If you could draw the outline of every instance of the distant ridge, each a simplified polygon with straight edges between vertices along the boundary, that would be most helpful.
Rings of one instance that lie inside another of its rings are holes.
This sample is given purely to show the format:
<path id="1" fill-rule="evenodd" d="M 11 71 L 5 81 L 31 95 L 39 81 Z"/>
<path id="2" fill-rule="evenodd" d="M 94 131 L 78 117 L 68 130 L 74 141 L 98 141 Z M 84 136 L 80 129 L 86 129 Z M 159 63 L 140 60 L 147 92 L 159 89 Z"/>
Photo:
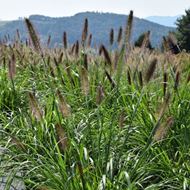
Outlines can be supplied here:
<path id="1" fill-rule="evenodd" d="M 172 27 L 176 27 L 176 24 L 175 24 L 178 18 L 182 16 L 180 15 L 176 15 L 178 16 L 150 16 L 145 18 L 145 19 L 150 21 L 153 22 L 166 26 Z"/>
<path id="2" fill-rule="evenodd" d="M 39 34 L 41 39 L 44 44 L 47 40 L 49 35 L 52 37 L 51 46 L 60 45 L 62 44 L 62 35 L 65 30 L 67 32 L 68 36 L 69 43 L 73 43 L 77 40 L 81 40 L 81 35 L 84 19 L 88 17 L 89 23 L 89 33 L 92 33 L 93 37 L 93 43 L 96 43 L 96 45 L 102 44 L 109 45 L 109 33 L 111 28 L 113 28 L 115 33 L 115 40 L 117 35 L 119 27 L 121 26 L 125 27 L 127 18 L 127 15 L 124 15 L 109 13 L 85 12 L 83 13 L 79 13 L 73 16 L 67 17 L 62 17 L 54 18 L 46 16 L 40 15 L 32 15 L 29 17 L 33 23 Z M 151 41 L 154 46 L 159 46 L 164 35 L 167 35 L 168 32 L 174 30 L 174 28 L 170 27 L 163 26 L 146 20 L 135 17 L 134 22 L 132 36 L 132 41 L 136 40 L 140 34 L 149 30 L 151 31 Z M 17 20 L 9 22 L 1 26 L 0 27 L 0 38 L 2 39 L 5 35 L 9 34 L 13 39 L 18 28 L 22 39 L 24 40 L 28 37 L 25 25 L 22 19 Z"/>

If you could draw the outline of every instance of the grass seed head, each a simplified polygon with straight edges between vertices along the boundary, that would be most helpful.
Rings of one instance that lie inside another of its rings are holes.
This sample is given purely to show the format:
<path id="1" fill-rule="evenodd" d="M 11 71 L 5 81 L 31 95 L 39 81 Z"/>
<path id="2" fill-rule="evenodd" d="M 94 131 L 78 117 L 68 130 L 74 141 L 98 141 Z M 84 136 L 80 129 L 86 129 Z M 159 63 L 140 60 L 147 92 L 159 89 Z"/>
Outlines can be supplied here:
<path id="1" fill-rule="evenodd" d="M 166 94 L 167 85 L 168 77 L 166 72 L 164 72 L 164 76 L 163 79 L 164 77 L 163 82 L 163 88 L 164 98 Z"/>
<path id="2" fill-rule="evenodd" d="M 59 105 L 58 103 L 59 109 L 63 117 L 69 117 L 71 114 L 71 110 L 69 104 L 68 105 L 65 98 L 64 98 L 59 90 L 57 90 L 56 94 L 57 94 L 59 101 Z"/>
<path id="3" fill-rule="evenodd" d="M 79 54 L 79 41 L 77 39 L 75 46 L 75 55 L 78 56 Z"/>
<path id="4" fill-rule="evenodd" d="M 33 25 L 29 19 L 27 18 L 25 18 L 25 22 L 27 27 L 30 38 L 32 41 L 33 46 L 36 51 L 37 52 L 41 54 L 42 54 L 42 49 L 41 47 L 39 38 L 35 30 Z"/>
<path id="5" fill-rule="evenodd" d="M 127 79 L 130 86 L 132 84 L 130 71 L 128 69 L 127 74 Z"/>
<path id="6" fill-rule="evenodd" d="M 105 93 L 102 85 L 100 83 L 97 88 L 96 102 L 97 105 L 101 104 L 101 103 L 103 100 L 105 96 Z"/>
<path id="7" fill-rule="evenodd" d="M 146 73 L 145 78 L 146 82 L 148 83 L 153 75 L 156 68 L 157 63 L 157 59 L 155 57 L 151 62 Z"/>
<path id="8" fill-rule="evenodd" d="M 126 24 L 125 38 L 125 45 L 128 47 L 130 44 L 131 35 L 132 31 L 133 17 L 133 12 L 131 9 L 129 16 L 128 14 L 127 26 Z"/>
<path id="9" fill-rule="evenodd" d="M 32 93 L 29 93 L 29 99 L 31 111 L 32 115 L 39 121 L 41 120 L 43 116 L 42 111 L 40 108 L 40 107 L 35 97 Z"/>
<path id="10" fill-rule="evenodd" d="M 89 94 L 90 90 L 89 82 L 88 75 L 88 71 L 83 67 L 81 67 L 80 80 L 81 78 L 81 86 L 82 94 L 86 96 Z"/>
<path id="11" fill-rule="evenodd" d="M 92 34 L 90 34 L 88 38 L 88 42 L 87 43 L 88 47 L 90 47 L 92 42 Z"/>
<path id="12" fill-rule="evenodd" d="M 119 116 L 119 127 L 122 128 L 124 127 L 126 114 L 124 110 L 122 110 Z"/>
<path id="13" fill-rule="evenodd" d="M 114 31 L 113 27 L 110 31 L 110 45 L 112 46 L 114 42 Z"/>
<path id="14" fill-rule="evenodd" d="M 181 72 L 177 71 L 175 79 L 174 90 L 178 90 L 177 89 L 179 85 L 180 75 L 180 73 Z"/>
<path id="15" fill-rule="evenodd" d="M 86 17 L 84 24 L 82 35 L 82 45 L 83 43 L 83 46 L 86 41 L 88 34 L 88 20 Z"/>
<path id="16" fill-rule="evenodd" d="M 164 139 L 167 135 L 168 134 L 168 130 L 173 126 L 174 122 L 174 118 L 172 117 L 168 117 L 166 121 L 166 122 L 159 126 L 155 132 L 154 137 L 153 135 L 153 140 L 155 141 L 159 141 Z"/>
<path id="17" fill-rule="evenodd" d="M 139 79 L 139 83 L 142 88 L 143 86 L 143 81 L 142 72 L 140 70 L 138 73 Z"/>
<path id="18" fill-rule="evenodd" d="M 10 60 L 9 59 L 8 69 L 9 77 L 12 81 L 13 80 L 16 74 L 16 61 L 15 54 L 13 53 Z"/>
<path id="19" fill-rule="evenodd" d="M 57 136 L 57 140 L 59 148 L 61 151 L 61 152 L 65 152 L 68 147 L 68 139 L 66 135 L 66 133 L 61 124 L 56 124 L 55 127 L 56 134 Z"/>
<path id="20" fill-rule="evenodd" d="M 122 37 L 123 31 L 122 27 L 120 27 L 118 33 L 117 42 L 119 46 L 122 40 Z"/>
<path id="21" fill-rule="evenodd" d="M 67 33 L 65 31 L 63 34 L 63 44 L 65 51 L 67 48 Z"/>
<path id="22" fill-rule="evenodd" d="M 47 46 L 48 48 L 51 42 L 51 35 L 49 35 L 48 38 L 47 42 Z"/>
<path id="23" fill-rule="evenodd" d="M 112 64 L 112 62 L 109 54 L 107 50 L 104 45 L 101 45 L 100 49 L 99 50 L 99 54 L 103 53 L 105 60 L 106 63 L 111 66 Z"/>
<path id="24" fill-rule="evenodd" d="M 116 87 L 116 83 L 115 82 L 107 71 L 105 71 L 105 73 L 112 87 L 112 89 Z"/>

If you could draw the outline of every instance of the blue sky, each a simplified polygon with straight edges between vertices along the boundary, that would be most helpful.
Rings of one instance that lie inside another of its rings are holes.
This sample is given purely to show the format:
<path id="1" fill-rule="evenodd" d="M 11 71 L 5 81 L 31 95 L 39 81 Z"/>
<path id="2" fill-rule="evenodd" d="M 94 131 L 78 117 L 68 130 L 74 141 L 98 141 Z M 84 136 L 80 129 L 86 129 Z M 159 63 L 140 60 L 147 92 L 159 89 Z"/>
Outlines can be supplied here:
<path id="1" fill-rule="evenodd" d="M 1 7 L 0 16 L 0 20 L 7 20 L 16 19 L 19 17 L 26 17 L 32 14 L 42 14 L 48 16 L 58 17 L 63 16 L 70 16 L 76 13 L 81 12 L 88 11 L 111 12 L 124 14 L 128 14 L 130 10 L 134 10 L 135 16 L 142 18 L 154 15 L 171 16 L 183 14 L 186 9 L 190 8 L 190 0 L 0 0 Z"/>

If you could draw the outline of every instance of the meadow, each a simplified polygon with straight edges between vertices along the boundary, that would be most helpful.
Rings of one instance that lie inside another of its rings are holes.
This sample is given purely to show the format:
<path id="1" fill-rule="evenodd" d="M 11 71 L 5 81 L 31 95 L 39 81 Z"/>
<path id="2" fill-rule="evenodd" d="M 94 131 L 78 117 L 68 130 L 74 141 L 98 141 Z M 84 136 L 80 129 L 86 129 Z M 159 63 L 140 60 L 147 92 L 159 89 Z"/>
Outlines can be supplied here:
<path id="1" fill-rule="evenodd" d="M 190 55 L 183 51 L 178 54 L 172 53 L 170 41 L 166 39 L 162 50 L 150 50 L 145 47 L 150 37 L 146 34 L 141 47 L 135 48 L 130 42 L 133 19 L 132 11 L 126 22 L 126 28 L 120 29 L 117 33 L 111 30 L 110 35 L 110 47 L 102 45 L 96 49 L 91 47 L 92 36 L 88 34 L 88 19 L 85 20 L 81 38 L 73 45 L 67 44 L 67 34 L 63 33 L 63 48 L 48 48 L 51 38 L 47 39 L 47 45 L 42 45 L 32 23 L 27 18 L 25 21 L 30 40 L 21 42 L 18 30 L 14 43 L 7 46 L 6 41 L 0 43 L 0 145 L 5 149 L 0 159 L 0 176 L 8 176 L 6 189 L 10 189 L 13 178 L 19 178 L 24 182 L 26 189 L 49 190 L 162 190 L 190 190 L 190 76 Z M 112 48 L 113 42 L 117 43 L 117 49 Z"/>

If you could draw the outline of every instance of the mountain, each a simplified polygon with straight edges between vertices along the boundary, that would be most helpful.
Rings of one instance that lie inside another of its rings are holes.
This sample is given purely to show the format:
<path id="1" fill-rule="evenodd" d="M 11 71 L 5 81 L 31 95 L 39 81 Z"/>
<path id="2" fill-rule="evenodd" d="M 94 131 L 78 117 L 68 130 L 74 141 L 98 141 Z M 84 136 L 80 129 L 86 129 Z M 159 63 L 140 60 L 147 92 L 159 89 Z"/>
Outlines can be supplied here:
<path id="1" fill-rule="evenodd" d="M 176 15 L 178 16 L 150 16 L 145 18 L 145 19 L 150 21 L 156 23 L 166 26 L 172 27 L 176 27 L 175 22 L 176 24 L 177 18 L 181 17 L 181 15 Z"/>
<path id="2" fill-rule="evenodd" d="M 0 20 L 0 27 L 8 23 L 10 21 L 4 21 Z"/>
<path id="3" fill-rule="evenodd" d="M 39 15 L 33 15 L 29 17 L 35 27 L 37 32 L 40 36 L 41 41 L 44 43 L 47 41 L 49 35 L 51 35 L 51 46 L 60 45 L 62 44 L 62 35 L 65 30 L 67 32 L 68 38 L 69 43 L 73 43 L 77 40 L 81 40 L 81 35 L 85 18 L 88 18 L 89 24 L 89 33 L 92 33 L 93 37 L 93 43 L 97 45 L 102 43 L 108 46 L 109 42 L 109 33 L 111 28 L 113 28 L 115 32 L 115 40 L 117 37 L 118 30 L 120 26 L 125 27 L 127 18 L 127 15 L 123 15 L 108 13 L 86 12 L 84 13 L 79 13 L 73 16 L 69 17 L 61 17 L 55 18 Z M 135 16 L 133 24 L 132 41 L 136 40 L 143 32 L 151 31 L 151 41 L 154 46 L 159 46 L 164 35 L 167 35 L 168 32 L 175 29 L 171 27 L 166 27 L 146 20 L 137 18 Z M 13 21 L 9 22 L 0 27 L 0 39 L 4 38 L 5 35 L 9 34 L 10 37 L 14 38 L 17 29 L 19 29 L 22 40 L 24 40 L 28 37 L 26 27 L 23 19 Z"/>

